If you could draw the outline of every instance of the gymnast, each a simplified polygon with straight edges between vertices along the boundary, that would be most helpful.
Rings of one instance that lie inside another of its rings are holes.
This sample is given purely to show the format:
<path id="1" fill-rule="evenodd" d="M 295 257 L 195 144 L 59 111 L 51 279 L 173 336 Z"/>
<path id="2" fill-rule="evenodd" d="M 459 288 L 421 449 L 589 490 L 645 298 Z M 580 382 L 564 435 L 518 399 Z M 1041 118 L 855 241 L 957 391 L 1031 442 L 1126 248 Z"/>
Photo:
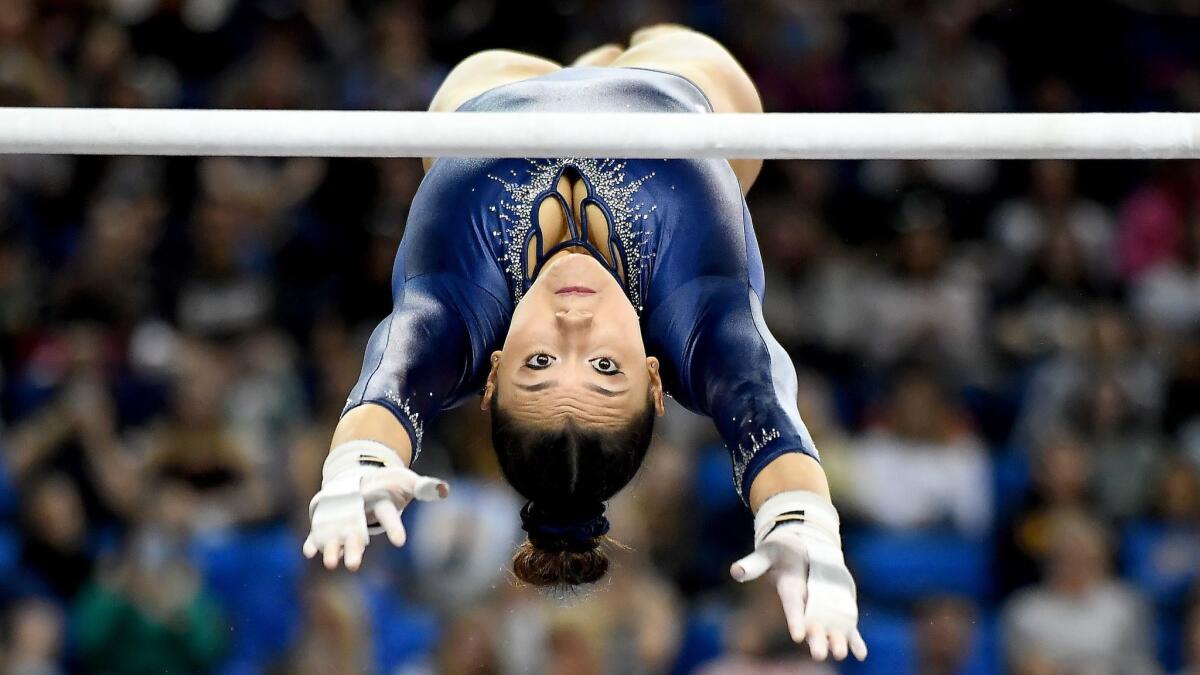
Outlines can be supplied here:
<path id="1" fill-rule="evenodd" d="M 762 160 L 508 159 L 428 158 L 392 271 L 393 309 L 371 335 L 360 378 L 349 397 L 324 466 L 322 488 L 310 503 L 312 526 L 303 553 L 356 570 L 371 535 L 384 533 L 396 547 L 406 542 L 400 512 L 410 501 L 446 498 L 447 484 L 408 469 L 420 452 L 423 430 L 441 412 L 481 393 L 481 406 L 490 413 L 493 443 L 504 477 L 527 501 L 519 514 L 528 537 L 513 557 L 513 573 L 522 581 L 542 587 L 593 583 L 607 573 L 605 502 L 632 480 L 647 453 L 655 417 L 664 414 L 664 395 L 713 420 L 732 456 L 734 488 L 754 513 L 755 551 L 730 567 L 733 578 L 744 583 L 771 571 L 794 641 L 806 641 L 815 659 L 867 656 L 858 628 L 855 586 L 842 557 L 838 518 L 814 444 L 798 414 L 795 367 L 762 320 L 763 267 L 744 196 L 756 179 Z M 735 59 L 715 40 L 680 26 L 658 25 L 633 33 L 628 49 L 606 44 L 565 68 L 543 58 L 502 50 L 477 53 L 454 67 L 432 101 L 431 111 L 649 111 L 697 113 L 763 112 L 755 86 Z"/>

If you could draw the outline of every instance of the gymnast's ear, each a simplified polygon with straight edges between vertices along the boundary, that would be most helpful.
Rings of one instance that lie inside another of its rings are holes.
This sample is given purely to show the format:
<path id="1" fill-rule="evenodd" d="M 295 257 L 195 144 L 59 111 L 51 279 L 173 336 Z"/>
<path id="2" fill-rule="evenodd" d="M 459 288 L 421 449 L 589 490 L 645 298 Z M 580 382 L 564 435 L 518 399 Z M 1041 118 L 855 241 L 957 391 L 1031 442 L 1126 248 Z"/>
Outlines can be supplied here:
<path id="1" fill-rule="evenodd" d="M 500 362 L 502 355 L 502 351 L 498 350 L 492 353 L 490 357 L 491 364 L 491 368 L 486 381 L 481 401 L 481 410 L 489 410 L 496 391 L 496 379 Z"/>
<path id="2" fill-rule="evenodd" d="M 661 377 L 659 371 L 659 362 L 657 358 L 653 357 L 647 357 L 646 361 L 650 382 L 650 392 L 653 399 L 656 415 L 660 417 L 665 415 L 665 411 L 664 392 Z"/>

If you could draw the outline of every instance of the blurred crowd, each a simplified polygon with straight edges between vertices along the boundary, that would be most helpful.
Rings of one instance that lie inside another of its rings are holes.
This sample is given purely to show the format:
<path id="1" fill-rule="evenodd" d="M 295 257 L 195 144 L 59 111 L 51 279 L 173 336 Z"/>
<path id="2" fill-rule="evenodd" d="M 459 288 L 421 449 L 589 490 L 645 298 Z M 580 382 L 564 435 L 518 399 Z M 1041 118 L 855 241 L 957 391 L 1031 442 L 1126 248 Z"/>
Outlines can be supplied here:
<path id="1" fill-rule="evenodd" d="M 734 493 L 728 457 L 708 421 L 672 407 L 636 483 L 611 504 L 615 569 L 599 591 L 551 598 L 518 587 L 504 569 L 520 536 L 516 498 L 499 478 L 482 413 L 469 406 L 449 412 L 428 432 L 419 470 L 451 481 L 453 499 L 406 512 L 411 541 L 400 551 L 377 541 L 359 574 L 329 573 L 299 556 L 308 507 L 343 399 L 356 379 L 368 330 L 389 311 L 389 272 L 421 170 L 418 160 L 0 156 L 0 671 L 11 675 L 184 673 L 263 674 L 399 673 L 831 673 L 790 642 L 772 584 L 734 585 L 727 566 L 751 548 L 751 518 Z M 768 270 L 767 321 L 801 369 L 800 405 L 831 478 L 872 657 L 841 672 L 1042 675 L 1200 673 L 1200 162 L 882 162 L 770 162 L 749 200 Z M 36 106 L 423 109 L 450 66 L 475 50 L 503 46 L 566 60 L 650 22 L 683 21 L 724 41 L 752 74 L 770 111 L 1200 111 L 1200 7 L 1190 0 L 803 2 L 756 0 L 366 2 L 358 0 L 0 0 L 0 105 Z"/>

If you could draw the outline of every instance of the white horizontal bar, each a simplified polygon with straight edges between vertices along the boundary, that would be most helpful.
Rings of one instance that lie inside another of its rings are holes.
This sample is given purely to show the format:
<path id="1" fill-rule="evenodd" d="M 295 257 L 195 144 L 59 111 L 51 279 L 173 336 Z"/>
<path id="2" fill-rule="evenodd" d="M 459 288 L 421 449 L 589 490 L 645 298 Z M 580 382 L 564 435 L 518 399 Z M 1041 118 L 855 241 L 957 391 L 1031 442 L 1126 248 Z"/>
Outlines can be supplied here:
<path id="1" fill-rule="evenodd" d="M 591 113 L 438 113 L 416 112 L 0 108 L 0 153 L 146 155 L 341 156 L 374 157 L 407 156 L 542 157 L 560 156 L 681 158 L 938 159 L 1019 159 L 1052 158 L 1163 159 L 1200 157 L 1200 113 L 989 114 L 783 114 Z"/>

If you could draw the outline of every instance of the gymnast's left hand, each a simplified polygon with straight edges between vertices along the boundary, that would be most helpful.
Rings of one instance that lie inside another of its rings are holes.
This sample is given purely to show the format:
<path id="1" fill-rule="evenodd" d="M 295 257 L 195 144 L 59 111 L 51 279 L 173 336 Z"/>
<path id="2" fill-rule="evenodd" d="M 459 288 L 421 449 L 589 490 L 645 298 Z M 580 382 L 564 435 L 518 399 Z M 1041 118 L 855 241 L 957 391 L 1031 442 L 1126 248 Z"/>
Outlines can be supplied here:
<path id="1" fill-rule="evenodd" d="M 850 652 L 861 661 L 866 658 L 867 648 L 857 628 L 858 615 L 855 584 L 845 564 L 841 548 L 837 513 L 826 498 L 811 492 L 793 491 L 775 495 L 762 504 L 755 517 L 755 551 L 732 565 L 731 574 L 736 581 L 745 582 L 755 579 L 771 570 L 783 608 L 791 636 L 797 642 L 807 641 L 810 652 L 815 660 L 822 661 L 830 654 L 837 660 L 845 659 Z"/>
<path id="2" fill-rule="evenodd" d="M 406 532 L 401 519 L 402 510 L 414 499 L 428 501 L 443 499 L 448 495 L 449 487 L 444 481 L 420 475 L 405 466 L 397 454 L 385 445 L 373 441 L 357 440 L 341 444 L 332 450 L 324 465 L 322 487 L 310 503 L 311 531 L 303 546 L 303 553 L 310 559 L 321 553 L 325 567 L 332 570 L 344 559 L 346 569 L 357 570 L 371 535 L 385 533 L 392 544 L 398 547 L 406 542 Z"/>

